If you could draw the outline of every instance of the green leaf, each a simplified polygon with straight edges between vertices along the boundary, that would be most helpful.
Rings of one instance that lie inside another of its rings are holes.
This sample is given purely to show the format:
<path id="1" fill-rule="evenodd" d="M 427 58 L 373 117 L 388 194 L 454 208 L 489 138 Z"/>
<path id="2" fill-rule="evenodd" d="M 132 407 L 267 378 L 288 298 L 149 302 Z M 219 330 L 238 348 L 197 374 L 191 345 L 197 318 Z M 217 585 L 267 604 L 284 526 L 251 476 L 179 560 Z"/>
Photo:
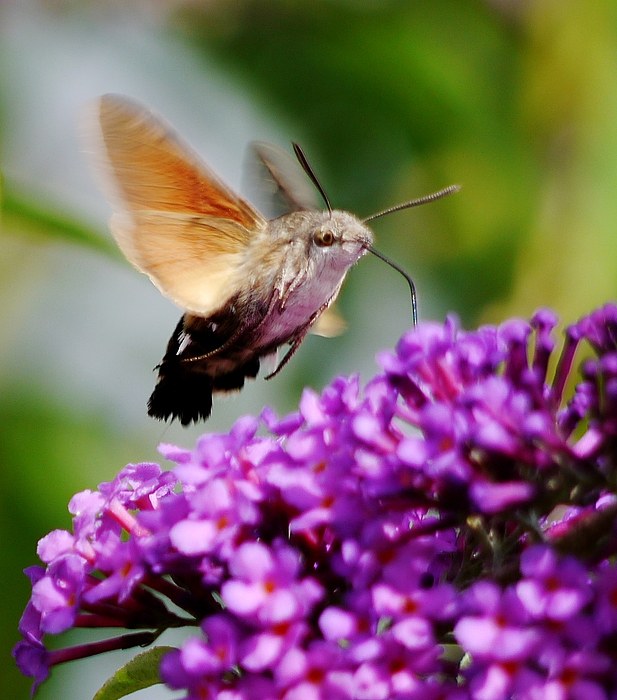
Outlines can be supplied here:
<path id="1" fill-rule="evenodd" d="M 2 184 L 1 201 L 2 223 L 2 229 L 6 231 L 20 231 L 30 234 L 62 239 L 66 241 L 90 247 L 114 257 L 118 257 L 117 250 L 110 238 L 103 237 L 94 231 L 87 225 L 59 211 L 57 206 L 35 202 L 33 195 L 23 193 L 8 184 L 5 180 Z"/>
<path id="2" fill-rule="evenodd" d="M 96 693 L 93 700 L 116 700 L 136 691 L 161 683 L 159 672 L 160 661 L 165 654 L 175 648 L 170 646 L 156 646 L 138 655 L 117 671 Z"/>

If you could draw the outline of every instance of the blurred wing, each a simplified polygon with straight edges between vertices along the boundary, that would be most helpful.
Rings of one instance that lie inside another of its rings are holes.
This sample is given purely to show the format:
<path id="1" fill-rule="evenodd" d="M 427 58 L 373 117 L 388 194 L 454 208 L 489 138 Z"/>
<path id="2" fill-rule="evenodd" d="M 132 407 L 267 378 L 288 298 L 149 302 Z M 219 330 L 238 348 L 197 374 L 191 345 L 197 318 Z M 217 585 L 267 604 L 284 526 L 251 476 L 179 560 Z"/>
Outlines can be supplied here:
<path id="1" fill-rule="evenodd" d="M 246 230 L 230 220 L 207 217 L 184 216 L 167 212 L 141 212 L 135 217 L 130 219 L 123 213 L 113 214 L 110 225 L 111 230 L 120 248 L 130 262 L 147 274 L 160 291 L 181 307 L 197 315 L 207 316 L 224 306 L 237 292 L 242 284 L 242 266 L 247 235 Z"/>
<path id="2" fill-rule="evenodd" d="M 314 210 L 320 208 L 316 191 L 294 158 L 281 148 L 262 142 L 255 142 L 251 144 L 247 158 L 245 171 L 246 189 L 268 216 L 274 218 L 293 211 L 302 210 Z"/>
<path id="3" fill-rule="evenodd" d="M 266 221 L 255 209 L 225 186 L 167 126 L 144 108 L 124 97 L 106 94 L 96 105 L 96 121 L 100 127 L 99 142 L 102 138 L 103 169 L 111 189 L 110 195 L 115 211 L 111 224 L 112 232 L 128 260 L 139 269 L 148 274 L 161 291 L 187 310 L 206 315 L 223 305 L 240 284 L 238 267 L 251 237 L 265 230 Z"/>
<path id="4" fill-rule="evenodd" d="M 311 334 L 329 338 L 335 337 L 344 333 L 347 327 L 347 323 L 333 304 L 325 309 L 310 329 Z"/>

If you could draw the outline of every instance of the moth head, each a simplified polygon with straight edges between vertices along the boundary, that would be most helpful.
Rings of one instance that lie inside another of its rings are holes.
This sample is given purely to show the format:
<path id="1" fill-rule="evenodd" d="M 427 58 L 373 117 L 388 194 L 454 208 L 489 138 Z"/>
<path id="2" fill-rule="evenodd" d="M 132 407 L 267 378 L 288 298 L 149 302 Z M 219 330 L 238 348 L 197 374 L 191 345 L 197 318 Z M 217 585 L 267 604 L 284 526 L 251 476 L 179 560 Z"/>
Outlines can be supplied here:
<path id="1" fill-rule="evenodd" d="M 322 212 L 317 215 L 317 221 L 307 230 L 307 247 L 312 258 L 320 260 L 326 265 L 348 267 L 363 255 L 372 245 L 373 237 L 371 230 L 356 217 L 347 212 L 334 210 L 330 212 Z"/>
<path id="2" fill-rule="evenodd" d="M 346 212 L 333 210 L 326 193 L 300 146 L 293 142 L 293 150 L 300 164 L 323 198 L 328 211 L 320 213 L 323 221 L 316 224 L 311 236 L 309 246 L 309 256 L 315 260 L 319 260 L 319 250 L 330 251 L 329 255 L 321 254 L 322 264 L 343 270 L 343 275 L 347 268 L 366 252 L 370 252 L 400 273 L 406 280 L 410 288 L 412 312 L 412 325 L 417 326 L 417 303 L 415 287 L 412 279 L 401 267 L 373 247 L 373 235 L 366 225 L 368 222 L 394 212 L 422 205 L 441 198 L 459 190 L 459 185 L 452 185 L 436 192 L 387 208 L 361 220 Z"/>

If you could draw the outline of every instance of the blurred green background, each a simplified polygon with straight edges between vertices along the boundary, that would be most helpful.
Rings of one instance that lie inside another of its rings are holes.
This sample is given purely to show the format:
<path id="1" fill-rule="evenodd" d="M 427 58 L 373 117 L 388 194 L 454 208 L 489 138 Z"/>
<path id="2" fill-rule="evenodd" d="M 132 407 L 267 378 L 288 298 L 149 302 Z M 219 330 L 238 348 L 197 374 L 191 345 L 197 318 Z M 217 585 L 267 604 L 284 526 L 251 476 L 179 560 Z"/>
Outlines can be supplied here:
<path id="1" fill-rule="evenodd" d="M 36 540 L 53 528 L 70 526 L 66 506 L 71 494 L 110 479 L 125 462 L 157 459 L 156 446 L 161 440 L 190 446 L 203 428 L 165 427 L 147 418 L 144 405 L 155 379 L 150 369 L 157 363 L 180 313 L 118 255 L 106 229 L 107 205 L 94 183 L 78 139 L 79 115 L 89 100 L 105 92 L 126 93 L 165 115 L 229 185 L 240 188 L 245 144 L 255 138 L 286 145 L 293 138 L 304 146 L 335 206 L 364 215 L 457 181 L 464 189 L 453 198 L 374 222 L 379 248 L 412 273 L 418 288 L 421 318 L 441 319 L 452 310 L 469 326 L 529 313 L 549 304 L 567 321 L 616 296 L 617 285 L 617 2 L 595 0 L 377 0 L 183 1 L 4 1 L 0 6 L 0 164 L 2 180 L 2 234 L 0 238 L 0 536 L 4 551 L 1 627 L 0 697 L 26 698 L 30 684 L 17 673 L 9 656 L 30 588 L 20 570 L 36 561 Z M 239 395 L 216 403 L 208 430 L 227 430 L 235 418 L 269 403 L 282 413 L 294 409 L 303 386 L 322 387 L 337 373 L 373 374 L 375 352 L 393 345 L 409 323 L 409 300 L 404 281 L 376 259 L 364 259 L 350 274 L 339 304 L 350 328 L 337 339 L 309 338 L 284 372 L 271 382 L 256 381 Z M 88 699 L 123 659 L 115 654 L 56 669 L 39 694 L 40 698 Z M 174 696 L 163 689 L 136 694 L 154 699 Z M 73 634 L 61 643 L 78 643 L 83 637 Z"/>

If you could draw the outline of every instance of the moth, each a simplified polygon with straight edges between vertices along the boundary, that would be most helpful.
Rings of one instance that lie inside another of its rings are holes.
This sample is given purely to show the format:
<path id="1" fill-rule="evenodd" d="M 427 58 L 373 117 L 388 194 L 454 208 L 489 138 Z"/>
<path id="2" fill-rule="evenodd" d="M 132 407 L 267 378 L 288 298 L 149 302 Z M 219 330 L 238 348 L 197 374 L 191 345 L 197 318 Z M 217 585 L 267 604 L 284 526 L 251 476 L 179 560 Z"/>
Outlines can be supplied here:
<path id="1" fill-rule="evenodd" d="M 113 210 L 110 227 L 117 244 L 130 263 L 148 275 L 161 292 L 185 310 L 170 339 L 158 369 L 158 380 L 148 403 L 148 414 L 160 420 L 177 419 L 184 425 L 210 417 L 213 394 L 240 390 L 247 379 L 257 376 L 262 360 L 287 344 L 287 351 L 266 379 L 274 377 L 287 364 L 307 334 L 337 296 L 349 268 L 367 252 L 376 254 L 404 274 L 410 286 L 414 323 L 417 316 L 414 285 L 404 271 L 373 248 L 373 235 L 366 222 L 384 214 L 436 199 L 458 189 L 455 185 L 423 198 L 401 204 L 362 220 L 347 212 L 334 210 L 299 145 L 293 145 L 298 161 L 323 198 L 326 208 L 321 210 L 277 149 L 263 144 L 255 145 L 255 153 L 279 202 L 284 203 L 286 212 L 270 220 L 229 188 L 176 136 L 170 127 L 144 107 L 125 97 L 105 94 L 94 106 L 94 123 L 98 135 L 100 162 Z"/>

